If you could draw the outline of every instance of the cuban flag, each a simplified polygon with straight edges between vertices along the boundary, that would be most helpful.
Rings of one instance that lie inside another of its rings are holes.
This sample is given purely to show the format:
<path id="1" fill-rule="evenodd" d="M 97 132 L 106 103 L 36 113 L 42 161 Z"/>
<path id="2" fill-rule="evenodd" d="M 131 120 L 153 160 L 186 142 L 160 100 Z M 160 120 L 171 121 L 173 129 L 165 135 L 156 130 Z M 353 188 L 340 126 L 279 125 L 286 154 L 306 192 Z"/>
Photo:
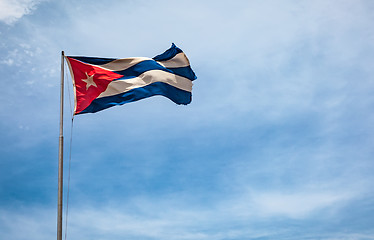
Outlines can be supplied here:
<path id="1" fill-rule="evenodd" d="M 65 56 L 71 73 L 73 81 L 75 96 L 75 109 L 74 114 L 93 113 L 116 105 L 120 105 L 157 95 L 165 96 L 177 104 L 181 104 L 188 105 L 191 101 L 192 82 L 197 78 L 191 67 L 188 59 L 181 49 L 173 43 L 170 49 L 159 55 L 153 58 L 139 57 L 120 59 L 73 56 Z"/>

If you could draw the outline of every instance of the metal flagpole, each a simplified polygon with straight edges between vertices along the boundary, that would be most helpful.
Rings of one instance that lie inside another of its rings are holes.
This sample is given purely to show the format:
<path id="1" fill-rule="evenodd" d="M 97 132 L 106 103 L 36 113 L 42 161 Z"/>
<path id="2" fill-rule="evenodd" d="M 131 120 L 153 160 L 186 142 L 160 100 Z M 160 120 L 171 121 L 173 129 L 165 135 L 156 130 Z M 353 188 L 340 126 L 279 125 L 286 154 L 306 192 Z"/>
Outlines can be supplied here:
<path id="1" fill-rule="evenodd" d="M 60 102 L 60 122 L 59 143 L 59 150 L 58 177 L 58 206 L 57 227 L 57 240 L 62 240 L 62 218 L 63 196 L 63 117 L 64 95 L 64 51 L 62 51 L 61 54 L 61 69 Z"/>

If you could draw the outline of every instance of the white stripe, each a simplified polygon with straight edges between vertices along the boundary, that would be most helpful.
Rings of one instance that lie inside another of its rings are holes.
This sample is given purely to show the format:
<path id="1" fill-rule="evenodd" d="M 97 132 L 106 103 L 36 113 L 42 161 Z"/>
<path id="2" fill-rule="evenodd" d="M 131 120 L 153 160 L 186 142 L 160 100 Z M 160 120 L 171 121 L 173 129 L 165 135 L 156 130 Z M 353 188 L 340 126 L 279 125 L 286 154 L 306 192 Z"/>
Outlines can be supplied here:
<path id="1" fill-rule="evenodd" d="M 112 71 L 121 71 L 129 68 L 143 61 L 148 60 L 153 60 L 153 59 L 145 57 L 132 57 L 134 58 L 130 58 L 118 59 L 113 61 L 106 64 L 100 65 L 94 65 Z"/>
<path id="2" fill-rule="evenodd" d="M 169 68 L 186 67 L 190 65 L 189 61 L 186 55 L 182 52 L 176 55 L 171 59 L 164 61 L 158 61 L 158 63 L 165 67 Z"/>
<path id="3" fill-rule="evenodd" d="M 146 60 L 150 60 L 155 61 L 151 58 L 143 57 L 132 57 L 134 58 L 130 58 L 118 59 L 113 61 L 106 64 L 100 65 L 94 65 L 111 71 L 120 71 L 125 70 L 141 62 Z M 170 68 L 185 67 L 190 65 L 189 61 L 186 55 L 183 52 L 176 55 L 171 59 L 164 61 L 157 61 L 159 64 L 167 68 L 170 67 Z"/>
<path id="4" fill-rule="evenodd" d="M 152 70 L 144 73 L 134 78 L 123 80 L 119 80 L 113 81 L 108 85 L 107 89 L 98 96 L 98 98 L 116 95 L 122 93 L 129 91 L 136 88 L 144 87 L 153 83 L 157 82 L 161 82 L 166 83 L 170 85 L 185 91 L 192 92 L 192 81 L 183 77 L 181 77 L 171 73 L 159 70 Z"/>

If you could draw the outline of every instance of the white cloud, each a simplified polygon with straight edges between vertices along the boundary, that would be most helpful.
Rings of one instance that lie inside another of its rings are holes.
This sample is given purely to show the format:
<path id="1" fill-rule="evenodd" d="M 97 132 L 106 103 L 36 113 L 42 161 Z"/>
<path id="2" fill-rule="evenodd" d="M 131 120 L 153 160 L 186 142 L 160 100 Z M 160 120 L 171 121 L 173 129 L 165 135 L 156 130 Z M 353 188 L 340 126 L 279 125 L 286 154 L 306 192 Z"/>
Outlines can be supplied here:
<path id="1" fill-rule="evenodd" d="M 10 58 L 9 59 L 1 60 L 0 63 L 10 66 L 12 66 L 14 64 L 14 60 Z"/>
<path id="2" fill-rule="evenodd" d="M 32 208 L 19 208 L 17 211 L 13 210 L 4 209 L 0 209 L 0 231 L 3 239 L 11 239 L 15 240 L 22 239 L 40 239 L 38 240 L 50 239 L 55 236 L 56 222 L 56 211 L 52 209 L 40 208 L 30 207 Z"/>
<path id="3" fill-rule="evenodd" d="M 223 229 L 211 231 L 215 227 L 217 223 L 231 221 L 221 217 L 219 212 L 209 211 L 200 211 L 190 207 L 184 209 L 167 206 L 171 201 L 165 200 L 164 203 L 149 201 L 144 203 L 147 205 L 140 209 L 136 209 L 131 203 L 127 202 L 121 206 L 108 206 L 104 207 L 94 206 L 87 206 L 83 208 L 71 208 L 68 223 L 68 239 L 138 239 L 171 239 L 188 240 L 186 239 L 215 240 L 229 238 L 236 238 L 240 239 L 247 235 L 256 236 L 266 235 L 263 230 L 245 229 L 238 230 L 225 227 Z M 43 207 L 34 207 L 28 209 L 12 210 L 0 209 L 0 230 L 4 239 L 20 240 L 23 239 L 37 240 L 52 239 L 56 236 L 56 213 L 55 209 Z M 65 219 L 62 226 L 65 227 Z M 147 208 L 152 206 L 152 210 Z M 147 212 L 142 212 L 142 210 L 147 210 Z"/>
<path id="4" fill-rule="evenodd" d="M 287 229 L 275 227 L 270 227 L 266 224 L 261 226 L 261 222 L 271 219 L 297 219 L 301 223 L 324 210 L 323 218 L 328 220 L 336 214 L 341 214 L 340 208 L 350 202 L 361 193 L 345 191 L 310 191 L 285 193 L 277 191 L 254 191 L 248 190 L 238 195 L 223 196 L 218 200 L 205 204 L 195 204 L 190 201 L 195 197 L 190 196 L 173 194 L 169 196 L 152 197 L 142 196 L 126 200 L 104 204 L 89 204 L 81 202 L 69 208 L 68 229 L 68 238 L 73 239 L 166 239 L 186 240 L 191 239 L 208 240 L 229 239 L 246 239 L 249 235 L 253 238 L 268 237 L 276 235 L 280 232 L 287 234 Z M 41 207 L 33 206 L 28 209 L 10 210 L 0 209 L 0 231 L 6 239 L 20 239 L 41 240 L 54 238 L 56 229 L 56 210 L 52 207 Z M 23 231 L 18 230 L 22 226 Z"/>
<path id="5" fill-rule="evenodd" d="M 7 24 L 11 24 L 15 22 L 19 19 L 26 14 L 28 14 L 35 9 L 35 6 L 41 1 L 35 0 L 0 0 L 0 21 L 2 21 L 6 23 Z"/>
<path id="6" fill-rule="evenodd" d="M 286 194 L 278 192 L 274 192 L 272 193 L 267 193 L 259 194 L 255 199 L 255 204 L 257 207 L 257 209 L 261 215 L 268 216 L 272 216 L 276 215 L 288 217 L 293 218 L 303 218 L 316 211 L 326 208 L 350 198 L 350 196 L 346 194 L 338 193 L 296 193 Z"/>

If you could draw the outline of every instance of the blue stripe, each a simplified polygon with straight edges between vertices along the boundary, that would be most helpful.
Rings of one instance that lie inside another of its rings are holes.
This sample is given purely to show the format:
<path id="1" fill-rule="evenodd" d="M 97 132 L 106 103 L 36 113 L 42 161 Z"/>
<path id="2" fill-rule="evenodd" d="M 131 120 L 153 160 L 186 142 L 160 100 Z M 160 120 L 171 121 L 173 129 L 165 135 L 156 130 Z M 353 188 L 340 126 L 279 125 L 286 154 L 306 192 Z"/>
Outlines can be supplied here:
<path id="1" fill-rule="evenodd" d="M 95 99 L 86 109 L 81 112 L 76 114 L 90 113 L 94 113 L 110 107 L 136 101 L 153 96 L 158 95 L 164 96 L 168 98 L 177 104 L 181 104 L 186 105 L 190 103 L 192 94 L 189 92 L 181 90 L 165 83 L 157 82 L 141 88 L 137 88 L 121 94 Z"/>
<path id="2" fill-rule="evenodd" d="M 93 57 L 75 56 L 67 56 L 69 57 L 80 61 L 85 63 L 97 65 L 103 65 L 113 61 L 117 59 L 111 58 L 101 58 Z"/>
<path id="3" fill-rule="evenodd" d="M 164 61 L 168 60 L 172 58 L 179 53 L 184 52 L 173 43 L 172 44 L 171 48 L 170 48 L 163 53 L 153 58 L 156 61 Z"/>
<path id="4" fill-rule="evenodd" d="M 116 73 L 123 75 L 123 77 L 115 80 L 126 79 L 137 77 L 147 71 L 154 70 L 160 70 L 174 74 L 184 77 L 191 80 L 191 81 L 196 79 L 196 77 L 194 73 L 190 67 L 172 68 L 166 68 L 160 65 L 160 64 L 153 60 L 145 60 L 127 69 L 120 71 L 113 71 Z"/>
<path id="5" fill-rule="evenodd" d="M 197 78 L 194 72 L 190 66 L 186 66 L 188 67 L 172 68 L 166 68 L 169 70 L 173 73 L 179 76 L 181 76 L 191 80 L 192 81 L 196 79 L 198 79 Z"/>

